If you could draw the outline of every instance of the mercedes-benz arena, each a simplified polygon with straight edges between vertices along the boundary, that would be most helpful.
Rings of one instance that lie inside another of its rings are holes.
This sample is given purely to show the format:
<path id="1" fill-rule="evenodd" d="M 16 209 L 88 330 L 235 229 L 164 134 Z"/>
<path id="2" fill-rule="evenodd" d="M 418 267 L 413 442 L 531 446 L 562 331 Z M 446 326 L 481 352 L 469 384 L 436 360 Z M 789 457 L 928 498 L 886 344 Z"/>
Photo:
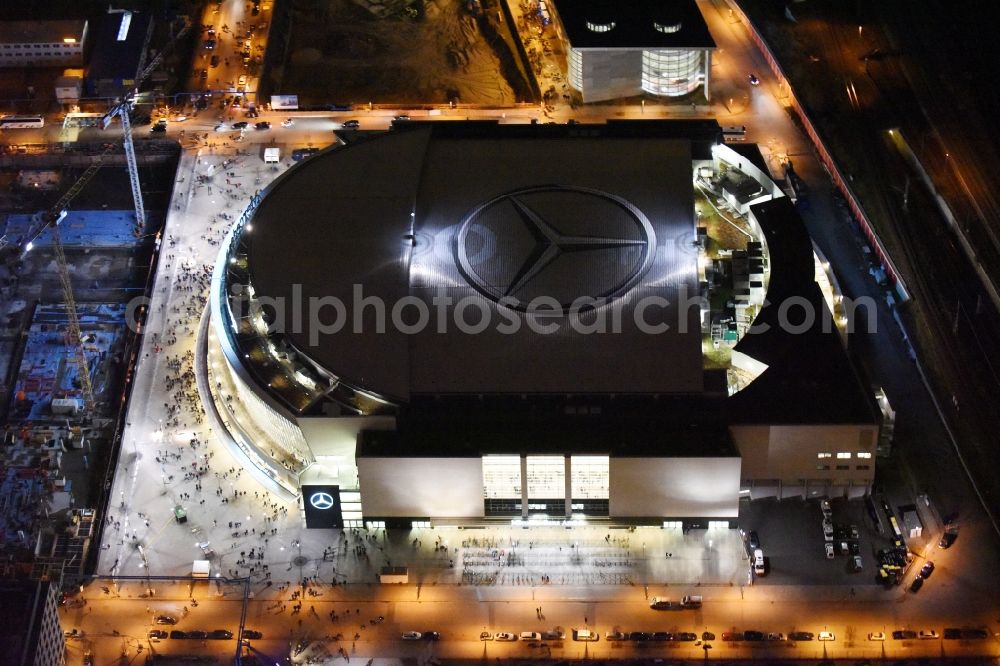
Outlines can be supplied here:
<path id="1" fill-rule="evenodd" d="M 726 147 L 713 121 L 621 121 L 602 125 L 500 125 L 490 122 L 396 123 L 394 129 L 333 147 L 293 167 L 257 197 L 227 239 L 214 273 L 210 318 L 201 331 L 208 408 L 218 430 L 255 476 L 278 492 L 300 495 L 311 526 L 473 524 L 493 521 L 679 523 L 692 527 L 735 522 L 741 495 L 862 494 L 871 483 L 878 430 L 874 402 L 847 360 L 843 330 L 828 326 L 831 301 L 819 286 L 813 248 L 792 204 L 772 180 L 753 146 Z M 696 218 L 723 204 L 742 233 L 739 250 L 722 250 Z M 779 301 L 815 308 L 817 316 L 788 330 Z M 702 193 L 720 187 L 718 200 Z"/>

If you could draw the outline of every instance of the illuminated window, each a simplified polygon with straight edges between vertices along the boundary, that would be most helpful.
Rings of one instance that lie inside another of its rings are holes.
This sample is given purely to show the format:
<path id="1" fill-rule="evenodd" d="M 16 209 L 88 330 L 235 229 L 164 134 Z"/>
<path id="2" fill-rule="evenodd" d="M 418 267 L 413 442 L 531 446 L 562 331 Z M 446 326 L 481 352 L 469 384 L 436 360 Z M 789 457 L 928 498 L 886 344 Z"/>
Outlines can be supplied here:
<path id="1" fill-rule="evenodd" d="M 832 454 L 828 452 L 823 452 L 816 454 L 819 459 L 831 458 Z"/>
<path id="2" fill-rule="evenodd" d="M 571 487 L 573 500 L 602 499 L 609 499 L 609 456 L 571 456 Z"/>
<path id="3" fill-rule="evenodd" d="M 500 455 L 483 456 L 482 463 L 484 486 L 484 499 L 520 499 L 522 495 L 521 462 L 520 456 Z"/>
<path id="4" fill-rule="evenodd" d="M 586 27 L 591 31 L 599 33 L 609 32 L 615 27 L 616 23 L 612 21 L 608 23 L 597 23 L 586 21 Z"/>
<path id="5" fill-rule="evenodd" d="M 849 452 L 838 452 L 837 454 L 837 458 L 840 459 L 850 459 L 851 457 L 851 453 Z"/>
<path id="6" fill-rule="evenodd" d="M 870 459 L 873 455 L 869 452 L 859 452 L 858 454 L 857 452 L 857 457 L 861 459 Z"/>
<path id="7" fill-rule="evenodd" d="M 658 22 L 654 22 L 654 28 L 658 31 L 662 33 L 675 33 L 680 31 L 682 27 L 682 23 L 678 22 L 675 24 L 663 24 Z"/>
<path id="8" fill-rule="evenodd" d="M 431 528 L 431 522 L 429 521 L 416 520 L 411 523 L 413 529 L 420 528 Z"/>
<path id="9" fill-rule="evenodd" d="M 565 458 L 561 456 L 527 456 L 527 490 L 529 498 L 536 499 L 556 499 L 565 497 Z"/>
<path id="10" fill-rule="evenodd" d="M 693 49 L 691 50 L 647 50 L 642 52 L 642 90 L 651 94 L 663 96 L 682 96 L 698 88 L 702 76 L 703 54 L 701 50 Z"/>

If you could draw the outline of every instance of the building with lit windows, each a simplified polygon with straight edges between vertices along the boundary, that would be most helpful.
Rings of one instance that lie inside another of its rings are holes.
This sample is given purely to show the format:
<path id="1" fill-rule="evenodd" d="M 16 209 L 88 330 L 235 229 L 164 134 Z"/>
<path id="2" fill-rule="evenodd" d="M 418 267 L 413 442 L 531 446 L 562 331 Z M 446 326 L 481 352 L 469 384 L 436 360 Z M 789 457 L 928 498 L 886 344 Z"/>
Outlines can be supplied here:
<path id="1" fill-rule="evenodd" d="M 554 6 L 553 23 L 566 48 L 569 85 L 581 93 L 584 102 L 590 102 L 638 96 L 644 93 L 664 97 L 681 97 L 702 88 L 705 98 L 710 98 L 709 89 L 712 53 L 715 45 L 695 0 L 631 0 L 627 3 L 608 0 L 556 0 L 547 2 L 548 8 Z"/>
<path id="2" fill-rule="evenodd" d="M 0 607 L 0 653 L 3 657 L 2 663 L 20 666 L 61 666 L 66 663 L 66 645 L 59 612 L 60 592 L 58 583 L 50 581 L 5 580 L 0 582 L 0 598 L 4 599 Z"/>
<path id="3" fill-rule="evenodd" d="M 0 21 L 0 67 L 52 66 L 71 67 L 82 66 L 84 61 L 84 47 L 88 34 L 88 21 L 82 20 L 25 21 Z"/>
<path id="4" fill-rule="evenodd" d="M 843 306 L 794 209 L 753 146 L 727 147 L 715 121 L 617 121 L 602 125 L 502 125 L 492 122 L 403 123 L 389 131 L 330 148 L 288 170 L 255 199 L 225 241 L 213 277 L 210 310 L 201 335 L 198 372 L 209 418 L 250 472 L 276 492 L 300 496 L 309 526 L 462 524 L 602 521 L 632 524 L 734 525 L 741 496 L 861 494 L 871 485 L 878 426 L 874 403 L 849 362 L 838 316 Z M 724 247 L 709 211 L 731 192 L 738 247 Z M 788 302 L 816 316 L 785 326 Z"/>

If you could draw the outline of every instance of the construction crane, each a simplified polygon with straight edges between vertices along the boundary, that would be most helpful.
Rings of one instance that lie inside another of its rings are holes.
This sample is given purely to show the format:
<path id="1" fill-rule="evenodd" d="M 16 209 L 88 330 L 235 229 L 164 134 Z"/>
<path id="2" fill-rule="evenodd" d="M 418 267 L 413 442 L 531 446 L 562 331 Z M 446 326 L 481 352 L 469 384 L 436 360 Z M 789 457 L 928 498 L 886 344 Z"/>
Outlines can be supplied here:
<path id="1" fill-rule="evenodd" d="M 67 343 L 71 350 L 87 414 L 94 414 L 95 401 L 70 274 L 59 230 L 59 224 L 67 215 L 69 205 L 101 168 L 105 157 L 116 148 L 118 140 L 105 146 L 104 150 L 49 210 L 37 216 L 35 222 L 18 242 L 18 256 L 22 257 L 32 249 L 35 240 L 48 228 L 52 228 L 52 242 L 68 320 Z M 103 128 L 107 128 L 116 116 L 120 119 L 123 131 L 121 141 L 124 145 L 128 172 L 134 201 L 136 220 L 136 229 L 140 232 L 145 226 L 146 219 L 134 149 L 131 124 L 129 116 L 140 86 L 162 61 L 174 44 L 189 30 L 191 23 L 185 18 L 182 28 L 136 78 L 135 87 L 111 108 L 103 117 Z"/>
<path id="2" fill-rule="evenodd" d="M 141 233 L 145 226 L 146 217 L 138 173 L 138 168 L 133 141 L 130 114 L 135 102 L 139 87 L 145 80 L 160 64 L 176 42 L 190 29 L 191 23 L 185 16 L 183 27 L 137 76 L 134 89 L 123 96 L 104 116 L 102 120 L 102 126 L 106 129 L 113 121 L 115 117 L 119 118 L 121 123 L 123 132 L 122 139 L 126 156 L 127 168 L 134 202 L 137 232 Z"/>

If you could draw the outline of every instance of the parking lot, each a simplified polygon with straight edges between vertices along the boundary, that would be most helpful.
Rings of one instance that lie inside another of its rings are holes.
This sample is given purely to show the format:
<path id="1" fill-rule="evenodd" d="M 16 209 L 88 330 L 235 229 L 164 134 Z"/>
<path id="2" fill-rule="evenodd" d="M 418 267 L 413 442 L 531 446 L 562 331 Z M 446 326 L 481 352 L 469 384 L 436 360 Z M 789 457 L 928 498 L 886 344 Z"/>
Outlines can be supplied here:
<path id="1" fill-rule="evenodd" d="M 856 572 L 851 564 L 851 555 L 839 554 L 839 541 L 835 542 L 837 555 L 832 559 L 827 559 L 822 525 L 823 517 L 818 500 L 787 499 L 779 501 L 774 499 L 763 499 L 741 504 L 740 523 L 744 530 L 754 530 L 758 534 L 767 566 L 767 574 L 757 579 L 756 584 L 771 585 L 875 585 L 876 550 L 890 546 L 888 538 L 878 532 L 868 515 L 863 500 L 831 499 L 832 519 L 835 526 L 856 526 L 860 535 L 858 540 L 863 567 L 862 571 Z"/>

